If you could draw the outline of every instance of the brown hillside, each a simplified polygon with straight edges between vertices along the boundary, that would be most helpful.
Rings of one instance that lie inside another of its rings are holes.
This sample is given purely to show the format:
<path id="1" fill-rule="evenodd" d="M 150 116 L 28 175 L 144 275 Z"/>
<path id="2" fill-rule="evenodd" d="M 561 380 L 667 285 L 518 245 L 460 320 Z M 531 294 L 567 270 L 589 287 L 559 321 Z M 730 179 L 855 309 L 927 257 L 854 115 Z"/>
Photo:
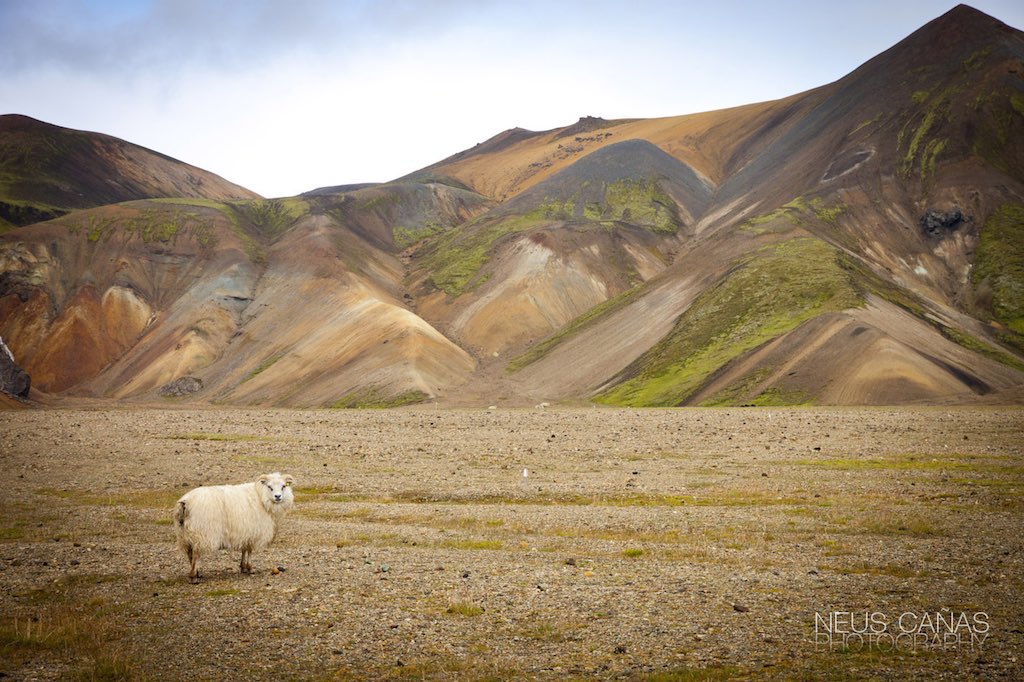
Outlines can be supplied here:
<path id="1" fill-rule="evenodd" d="M 63 128 L 24 116 L 11 114 L 0 116 L 0 227 L 25 225 L 61 215 L 72 209 L 92 207 L 135 199 L 169 197 L 201 198 L 218 200 L 259 198 L 256 194 L 209 172 L 111 136 Z"/>

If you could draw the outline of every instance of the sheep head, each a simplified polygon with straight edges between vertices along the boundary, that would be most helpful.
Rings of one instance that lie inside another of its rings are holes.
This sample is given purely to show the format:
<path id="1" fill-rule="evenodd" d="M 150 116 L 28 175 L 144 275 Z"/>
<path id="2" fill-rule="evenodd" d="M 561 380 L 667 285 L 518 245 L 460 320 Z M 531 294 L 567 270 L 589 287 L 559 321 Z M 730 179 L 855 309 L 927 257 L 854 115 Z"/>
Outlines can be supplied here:
<path id="1" fill-rule="evenodd" d="M 277 472 L 261 476 L 258 483 L 258 487 L 264 507 L 273 514 L 288 510 L 294 503 L 292 488 L 294 481 L 293 477 L 289 475 L 283 475 Z"/>

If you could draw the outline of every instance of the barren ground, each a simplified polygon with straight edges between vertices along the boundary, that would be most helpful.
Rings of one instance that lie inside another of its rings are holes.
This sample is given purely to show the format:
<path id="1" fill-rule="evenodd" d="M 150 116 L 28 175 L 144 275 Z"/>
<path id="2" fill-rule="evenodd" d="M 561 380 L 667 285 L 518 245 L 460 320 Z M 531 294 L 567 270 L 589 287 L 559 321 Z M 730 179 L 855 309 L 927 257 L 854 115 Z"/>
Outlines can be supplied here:
<path id="1" fill-rule="evenodd" d="M 16 679 L 82 678 L 219 679 L 584 679 L 879 678 L 1024 678 L 1024 411 L 1017 409 L 454 410 L 334 411 L 98 408 L 0 412 L 0 482 L 5 495 L 0 523 L 0 675 Z M 199 484 L 248 481 L 275 469 L 297 477 L 297 504 L 273 546 L 254 557 L 256 575 L 240 576 L 234 552 L 207 564 L 203 584 L 189 585 L 185 558 L 172 545 L 171 509 L 178 495 Z M 898 617 L 919 636 L 916 653 L 905 638 L 895 652 L 887 642 L 826 646 L 820 619 L 842 610 L 859 630 L 867 612 L 887 635 L 900 634 Z M 952 635 L 938 621 L 966 616 Z M 925 623 L 945 636 L 935 641 Z"/>

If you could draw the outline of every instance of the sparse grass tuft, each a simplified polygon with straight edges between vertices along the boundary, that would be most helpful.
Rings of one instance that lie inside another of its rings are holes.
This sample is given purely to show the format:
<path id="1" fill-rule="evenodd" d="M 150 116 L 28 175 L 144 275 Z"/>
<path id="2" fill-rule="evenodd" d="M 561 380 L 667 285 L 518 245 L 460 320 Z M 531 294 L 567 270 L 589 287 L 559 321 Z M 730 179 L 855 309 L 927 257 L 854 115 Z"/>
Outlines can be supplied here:
<path id="1" fill-rule="evenodd" d="M 485 609 L 477 604 L 467 601 L 456 601 L 449 604 L 445 613 L 466 617 L 473 617 L 478 616 L 484 613 Z"/>
<path id="2" fill-rule="evenodd" d="M 931 520 L 919 515 L 897 514 L 890 512 L 882 512 L 861 517 L 858 523 L 859 528 L 868 533 L 880 535 L 940 536 L 945 534 L 944 530 Z"/>
<path id="3" fill-rule="evenodd" d="M 522 636 L 533 640 L 558 643 L 577 640 L 576 627 L 567 623 L 548 620 L 543 620 L 528 626 L 521 632 Z"/>
<path id="4" fill-rule="evenodd" d="M 9 665 L 19 665 L 49 654 L 79 662 L 68 674 L 69 679 L 90 680 L 129 680 L 137 676 L 129 659 L 124 656 L 117 643 L 121 630 L 119 620 L 103 599 L 85 599 L 79 589 L 96 576 L 70 576 L 27 595 L 28 603 L 37 605 L 30 610 L 8 608 L 0 618 L 0 659 Z"/>

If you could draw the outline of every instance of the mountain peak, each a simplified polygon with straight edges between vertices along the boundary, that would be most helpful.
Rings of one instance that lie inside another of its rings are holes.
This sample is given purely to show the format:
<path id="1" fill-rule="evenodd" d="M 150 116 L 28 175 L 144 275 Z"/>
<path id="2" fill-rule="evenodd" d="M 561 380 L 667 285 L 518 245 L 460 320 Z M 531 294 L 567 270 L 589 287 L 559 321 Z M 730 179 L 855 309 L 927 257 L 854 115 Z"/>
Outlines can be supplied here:
<path id="1" fill-rule="evenodd" d="M 981 42 L 988 42 L 995 38 L 995 34 L 1014 34 L 1016 30 L 991 16 L 966 4 L 959 4 L 944 14 L 929 22 L 909 36 L 904 42 L 923 43 L 933 50 L 944 50 Z"/>

